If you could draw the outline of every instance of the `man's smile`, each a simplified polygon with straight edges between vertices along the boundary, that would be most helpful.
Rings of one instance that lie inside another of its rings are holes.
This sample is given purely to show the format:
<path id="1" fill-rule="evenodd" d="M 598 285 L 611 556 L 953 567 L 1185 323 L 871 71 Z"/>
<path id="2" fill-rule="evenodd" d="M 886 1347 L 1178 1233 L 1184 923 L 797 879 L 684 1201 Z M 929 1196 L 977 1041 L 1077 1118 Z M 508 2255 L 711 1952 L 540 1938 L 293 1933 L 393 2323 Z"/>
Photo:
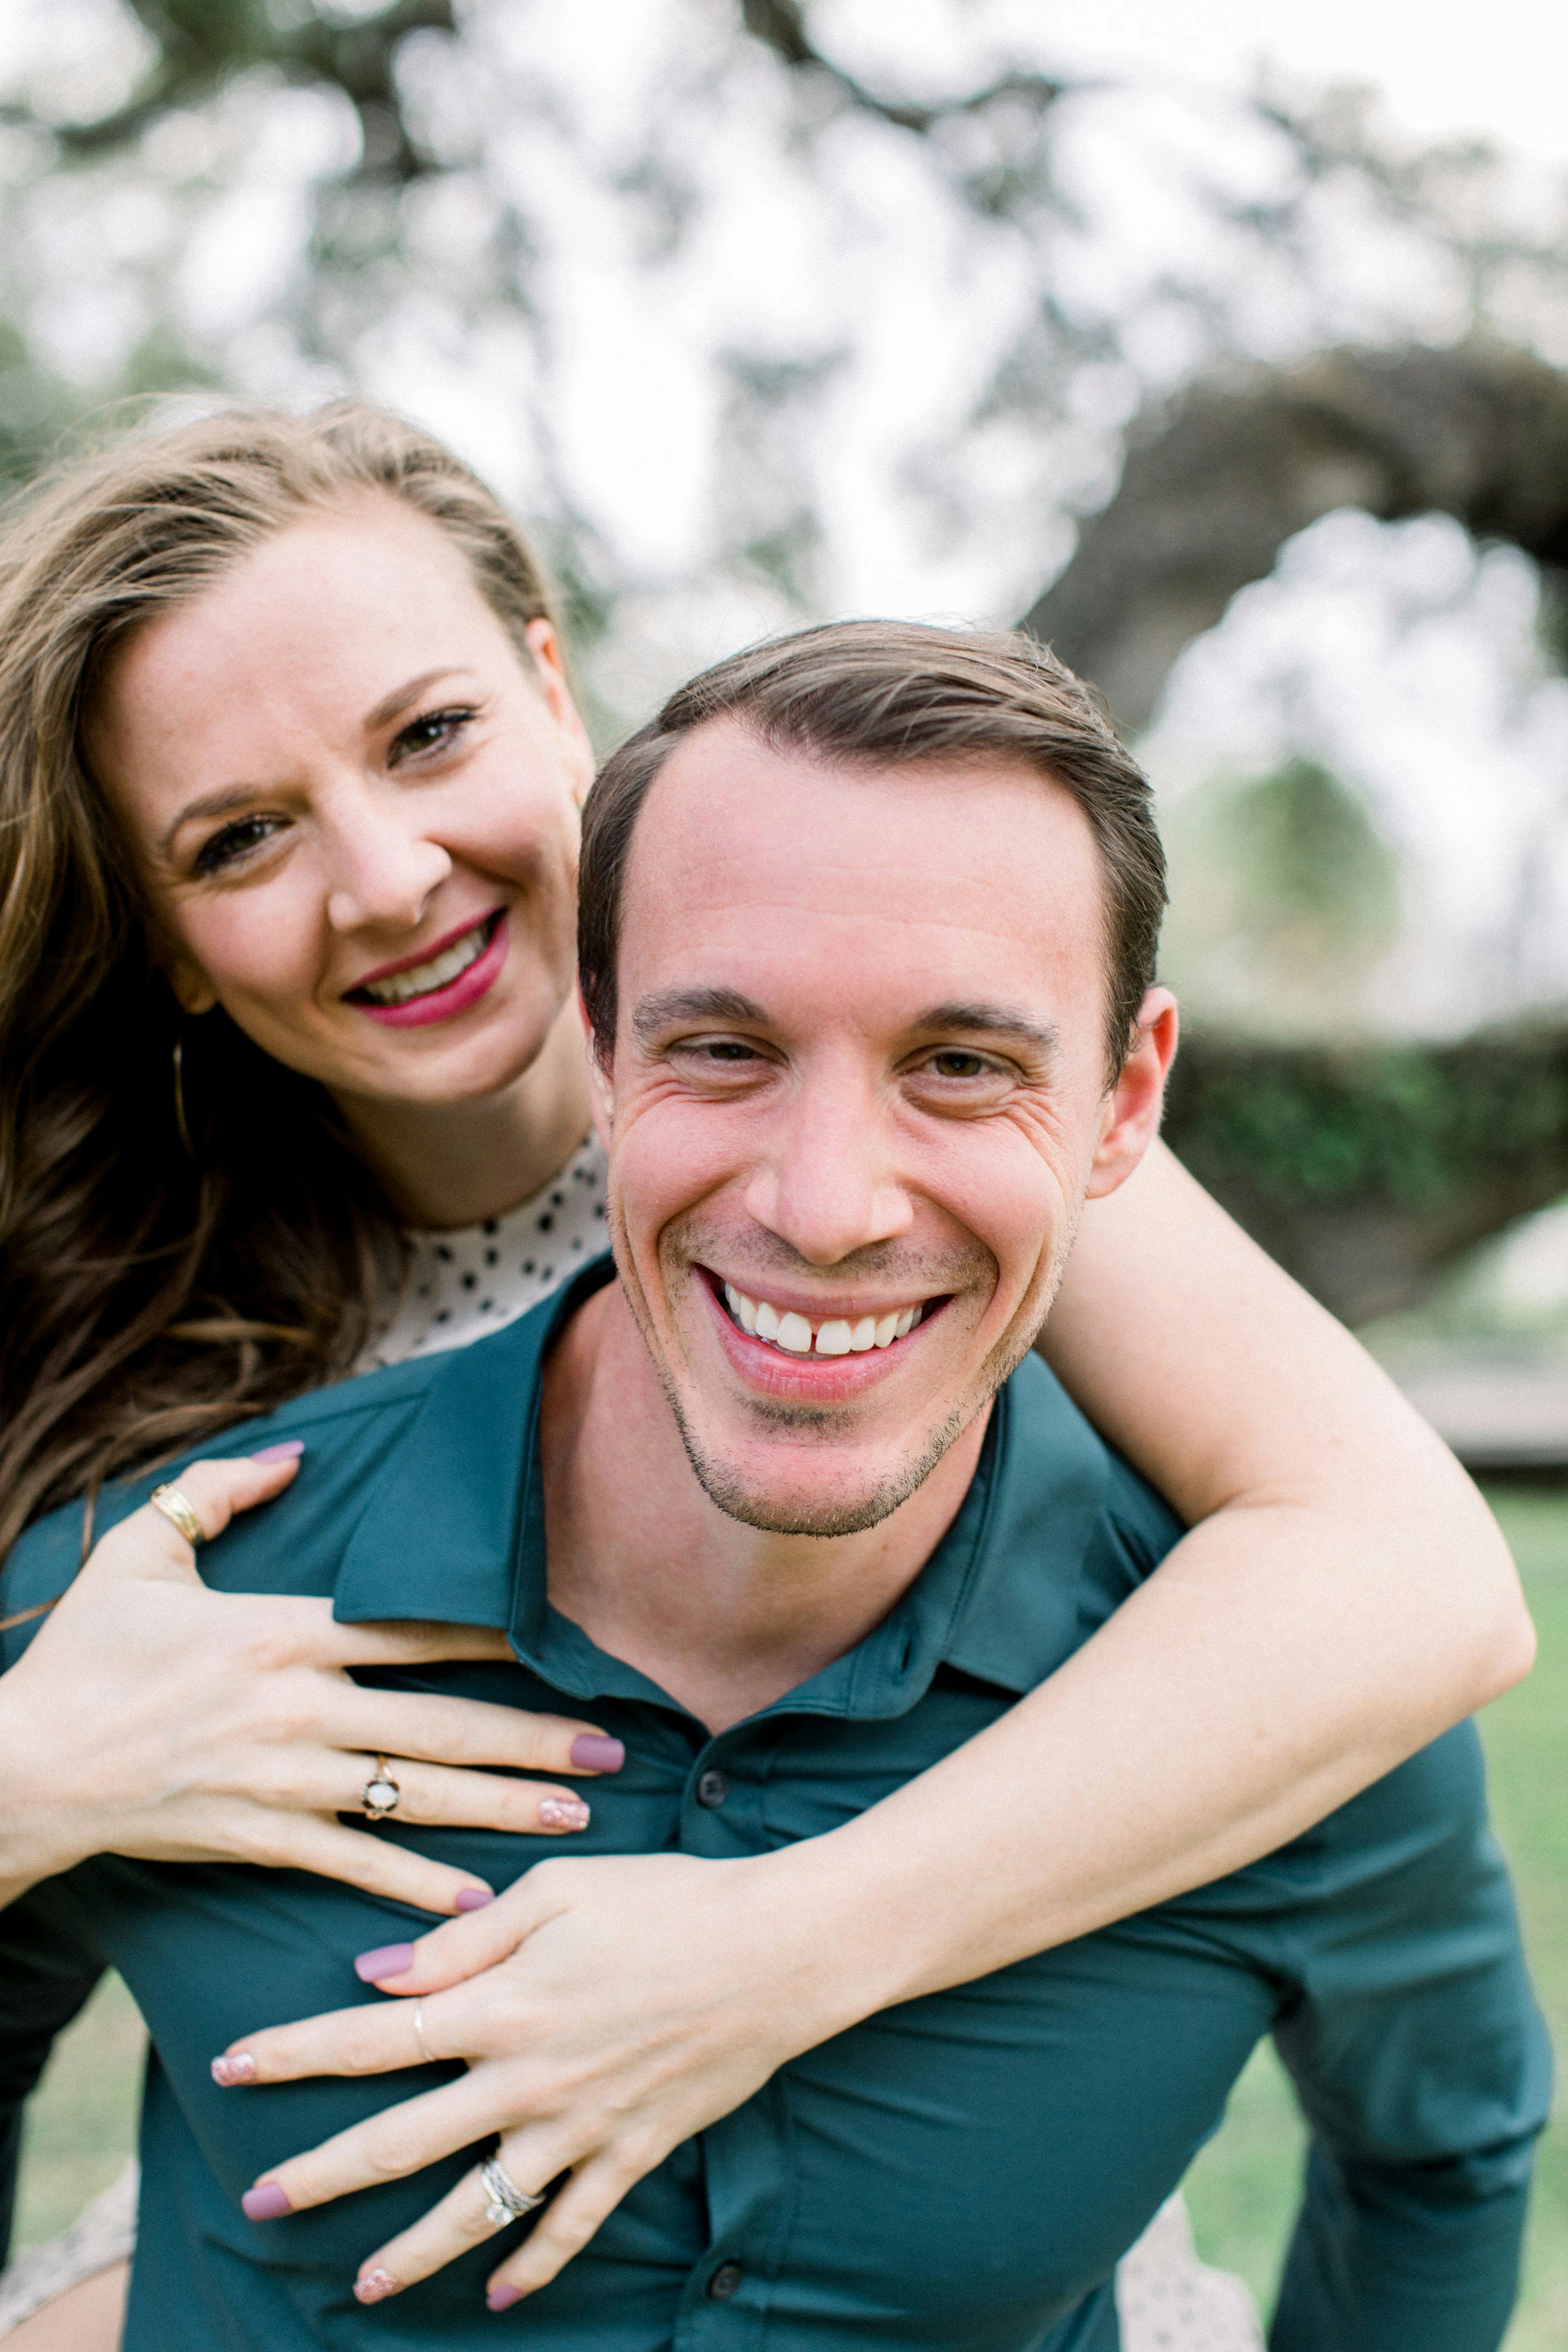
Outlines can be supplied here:
<path id="1" fill-rule="evenodd" d="M 795 1309 L 781 1309 L 765 1298 L 754 1299 L 725 1281 L 722 1293 L 732 1318 L 745 1332 L 794 1355 L 841 1356 L 884 1349 L 904 1337 L 922 1320 L 926 1301 L 857 1317 L 835 1316 L 813 1319 Z"/>

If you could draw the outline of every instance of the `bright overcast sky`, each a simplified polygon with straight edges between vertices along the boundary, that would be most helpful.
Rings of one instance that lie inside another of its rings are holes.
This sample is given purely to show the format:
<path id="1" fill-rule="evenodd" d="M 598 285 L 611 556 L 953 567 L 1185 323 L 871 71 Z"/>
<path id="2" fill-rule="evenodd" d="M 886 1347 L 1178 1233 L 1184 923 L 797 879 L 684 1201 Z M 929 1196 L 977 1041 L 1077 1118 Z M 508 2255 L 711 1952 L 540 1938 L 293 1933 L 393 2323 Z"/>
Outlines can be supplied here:
<path id="1" fill-rule="evenodd" d="M 1568 163 L 1568 13 L 1546 0 L 1319 0 L 1289 8 L 1258 6 L 1256 0 L 1101 0 L 1091 9 L 1078 0 L 1030 0 L 1018 20 L 1059 41 L 1063 56 L 1155 66 L 1211 83 L 1245 78 L 1261 58 L 1316 80 L 1364 79 L 1384 89 L 1394 121 L 1415 134 L 1432 136 L 1475 131 L 1542 161 Z"/>

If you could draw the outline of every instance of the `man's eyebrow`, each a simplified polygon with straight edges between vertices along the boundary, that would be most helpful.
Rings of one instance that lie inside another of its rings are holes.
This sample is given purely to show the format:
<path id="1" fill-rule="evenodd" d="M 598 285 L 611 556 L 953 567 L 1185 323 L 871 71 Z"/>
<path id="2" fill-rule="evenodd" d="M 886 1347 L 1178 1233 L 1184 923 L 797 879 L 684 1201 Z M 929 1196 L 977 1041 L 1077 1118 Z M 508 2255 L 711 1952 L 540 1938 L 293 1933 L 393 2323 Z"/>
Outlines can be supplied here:
<path id="1" fill-rule="evenodd" d="M 1059 1032 L 1052 1024 L 1042 1024 L 1020 1008 L 996 1003 L 956 1002 L 936 1005 L 916 1018 L 910 1026 L 918 1034 L 950 1034 L 956 1032 L 1010 1038 L 1031 1046 L 1044 1058 L 1053 1057 L 1060 1048 Z"/>
<path id="2" fill-rule="evenodd" d="M 254 801 L 267 787 L 251 783 L 242 783 L 215 791 L 186 803 L 175 814 L 158 839 L 159 853 L 167 856 L 180 830 L 188 823 L 220 817 Z M 474 674 L 459 666 L 442 666 L 421 673 L 391 690 L 365 717 L 364 730 L 372 734 L 385 727 L 409 708 L 432 685 L 444 678 L 471 677 Z"/>
<path id="3" fill-rule="evenodd" d="M 662 990 L 642 999 L 633 1013 L 631 1025 L 634 1037 L 640 1047 L 648 1048 L 663 1030 L 674 1024 L 695 1021 L 727 1024 L 766 1025 L 768 1017 L 762 1008 L 736 991 L 719 986 Z"/>

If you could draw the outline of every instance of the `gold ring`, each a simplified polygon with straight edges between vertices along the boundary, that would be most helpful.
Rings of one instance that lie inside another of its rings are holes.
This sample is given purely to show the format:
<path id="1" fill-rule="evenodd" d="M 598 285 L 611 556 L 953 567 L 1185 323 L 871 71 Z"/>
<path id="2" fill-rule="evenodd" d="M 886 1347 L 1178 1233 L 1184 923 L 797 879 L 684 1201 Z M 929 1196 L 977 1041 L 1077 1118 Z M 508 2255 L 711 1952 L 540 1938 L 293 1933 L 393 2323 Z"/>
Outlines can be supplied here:
<path id="1" fill-rule="evenodd" d="M 437 2063 L 428 2048 L 423 2027 L 422 2000 L 416 2000 L 414 2005 L 412 2020 L 416 2037 L 422 2060 L 426 2063 Z"/>
<path id="2" fill-rule="evenodd" d="M 176 1484 L 166 1483 L 155 1488 L 148 1498 L 151 1506 L 159 1511 L 195 1549 L 205 1540 L 205 1530 L 188 1498 Z"/>

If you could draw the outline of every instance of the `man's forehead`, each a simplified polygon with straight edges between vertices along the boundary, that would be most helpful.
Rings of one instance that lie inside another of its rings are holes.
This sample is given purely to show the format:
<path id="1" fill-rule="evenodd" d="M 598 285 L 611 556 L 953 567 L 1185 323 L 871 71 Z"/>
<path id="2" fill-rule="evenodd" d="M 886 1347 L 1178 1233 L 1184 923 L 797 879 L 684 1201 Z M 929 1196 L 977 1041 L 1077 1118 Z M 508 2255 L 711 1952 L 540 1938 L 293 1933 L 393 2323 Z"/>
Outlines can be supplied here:
<path id="1" fill-rule="evenodd" d="M 637 919 L 639 884 L 657 900 L 675 893 L 685 910 L 796 906 L 824 918 L 905 904 L 910 912 L 1016 929 L 1023 922 L 1056 925 L 1073 908 L 1097 925 L 1101 894 L 1097 855 L 1088 821 L 1067 789 L 1022 761 L 989 756 L 885 765 L 768 741 L 728 715 L 697 729 L 672 751 L 651 786 L 634 835 L 623 925 Z"/>

